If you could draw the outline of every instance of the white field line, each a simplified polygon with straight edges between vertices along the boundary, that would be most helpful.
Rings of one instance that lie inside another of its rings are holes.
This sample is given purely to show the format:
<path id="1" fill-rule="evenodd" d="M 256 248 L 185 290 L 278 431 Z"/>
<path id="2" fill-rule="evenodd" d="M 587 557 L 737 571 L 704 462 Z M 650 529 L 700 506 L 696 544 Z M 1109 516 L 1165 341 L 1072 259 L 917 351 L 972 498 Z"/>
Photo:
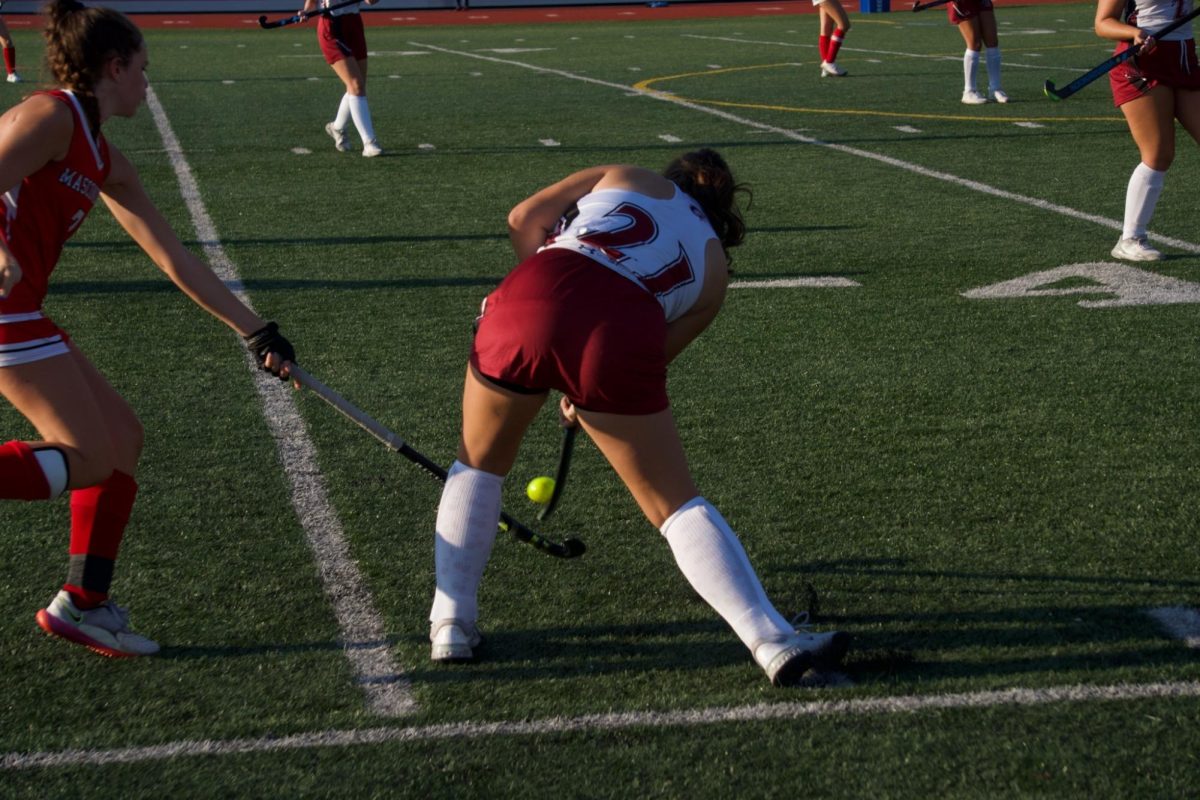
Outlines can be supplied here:
<path id="1" fill-rule="evenodd" d="M 832 276 L 816 276 L 787 279 L 755 280 L 732 281 L 728 285 L 728 289 L 761 289 L 792 288 L 846 288 L 861 287 L 860 283 L 847 278 Z"/>
<path id="2" fill-rule="evenodd" d="M 877 50 L 842 46 L 838 52 L 851 52 L 876 55 L 883 55 L 914 59 L 962 62 L 962 55 L 947 55 L 925 54 L 900 51 Z M 683 34 L 683 38 L 688 38 L 744 44 L 776 46 L 790 48 L 816 49 L 816 45 L 803 43 L 763 40 L 750 40 L 741 38 L 691 34 Z M 1066 67 L 1050 67 L 1040 64 L 1021 64 L 1005 60 L 1002 66 L 1006 69 L 1010 68 L 1066 71 L 1079 74 L 1085 71 Z"/>
<path id="3" fill-rule="evenodd" d="M 1119 231 L 1122 229 L 1122 221 L 1088 213 L 1040 199 L 1008 191 L 870 151 L 805 136 L 793 130 L 771 125 L 653 90 L 639 89 L 630 86 L 560 70 L 508 59 L 504 59 L 410 41 L 410 45 L 427 48 L 433 51 L 512 66 L 614 89 L 686 108 L 720 118 L 734 123 L 781 136 L 801 143 L 823 147 L 844 154 L 875 161 L 895 168 L 978 192 Z M 1174 248 L 1200 254 L 1200 244 L 1149 233 L 1149 238 Z"/>
<path id="4" fill-rule="evenodd" d="M 416 710 L 407 679 L 392 658 L 383 623 L 357 565 L 350 554 L 340 522 L 330 502 L 306 427 L 287 386 L 259 368 L 247 350 L 246 361 L 253 374 L 266 421 L 277 444 L 280 459 L 290 482 L 293 506 L 316 558 L 319 574 L 332 604 L 346 654 L 365 696 L 368 711 L 383 716 L 398 716 Z M 225 252 L 201 196 L 200 190 L 163 108 L 152 88 L 147 88 L 147 102 L 175 172 L 205 257 L 217 274 L 245 304 L 252 307 L 237 270 Z"/>
<path id="5" fill-rule="evenodd" d="M 0 755 L 0 771 L 26 769 L 136 763 L 192 756 L 221 756 L 308 749 L 447 740 L 471 740 L 492 737 L 561 735 L 577 733 L 595 734 L 632 729 L 692 728 L 697 726 L 811 718 L 920 713 L 934 710 L 1042 706 L 1054 704 L 1200 697 L 1200 682 L 1166 682 L 1139 685 L 1073 686 L 879 698 L 793 702 L 661 712 L 645 711 L 483 723 L 469 722 L 409 727 L 382 727 L 354 730 L 330 730 L 283 736 L 225 740 L 186 740 L 158 745 L 107 749 L 81 749 Z"/>

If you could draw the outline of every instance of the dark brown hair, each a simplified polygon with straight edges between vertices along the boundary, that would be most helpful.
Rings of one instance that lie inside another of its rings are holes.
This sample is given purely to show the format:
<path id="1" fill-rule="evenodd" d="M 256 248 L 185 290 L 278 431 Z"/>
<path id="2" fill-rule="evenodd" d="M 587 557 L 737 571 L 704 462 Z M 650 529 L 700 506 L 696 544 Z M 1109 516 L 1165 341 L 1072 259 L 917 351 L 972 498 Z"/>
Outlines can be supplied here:
<path id="1" fill-rule="evenodd" d="M 56 85 L 74 91 L 84 107 L 93 131 L 99 130 L 99 105 L 93 90 L 103 74 L 104 67 L 114 56 L 126 63 L 143 47 L 144 39 L 138 28 L 122 13 L 106 8 L 86 7 L 77 0 L 49 0 L 44 9 L 47 21 L 43 34 L 46 41 L 46 65 Z"/>
<path id="2" fill-rule="evenodd" d="M 725 160 L 714 150 L 706 148 L 686 153 L 673 160 L 662 174 L 699 203 L 726 251 L 742 243 L 747 231 L 737 200 L 739 194 L 751 195 L 749 187 L 737 183 Z"/>

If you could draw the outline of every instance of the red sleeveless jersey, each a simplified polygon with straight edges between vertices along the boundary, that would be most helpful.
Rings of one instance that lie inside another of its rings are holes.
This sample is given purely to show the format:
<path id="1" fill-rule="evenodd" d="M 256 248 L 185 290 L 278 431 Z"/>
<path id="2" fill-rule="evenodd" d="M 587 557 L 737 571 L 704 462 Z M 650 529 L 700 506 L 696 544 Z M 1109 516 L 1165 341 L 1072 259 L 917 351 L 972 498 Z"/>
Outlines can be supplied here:
<path id="1" fill-rule="evenodd" d="M 58 261 L 64 244 L 74 233 L 92 208 L 111 169 L 108 146 L 103 136 L 93 137 L 81 104 L 72 93 L 61 89 L 43 93 L 67 105 L 75 116 L 75 124 L 69 151 L 63 160 L 50 162 L 4 193 L 2 200 L 5 217 L 0 228 L 0 235 L 21 266 L 23 276 L 7 298 L 0 299 L 0 316 L 39 310 L 46 295 L 49 278 Z"/>

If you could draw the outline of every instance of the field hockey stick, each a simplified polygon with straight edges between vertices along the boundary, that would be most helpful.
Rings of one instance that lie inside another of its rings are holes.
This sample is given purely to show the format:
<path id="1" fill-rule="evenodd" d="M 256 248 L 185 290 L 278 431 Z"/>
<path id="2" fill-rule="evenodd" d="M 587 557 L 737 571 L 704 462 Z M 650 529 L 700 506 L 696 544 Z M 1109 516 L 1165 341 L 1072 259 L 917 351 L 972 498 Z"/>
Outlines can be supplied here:
<path id="1" fill-rule="evenodd" d="M 274 29 L 297 23 L 305 22 L 312 17 L 331 11 L 357 4 L 361 0 L 346 0 L 325 8 L 318 8 L 308 12 L 301 12 L 287 18 L 268 22 L 266 15 L 259 16 L 258 22 L 261 29 Z"/>
<path id="2" fill-rule="evenodd" d="M 564 427 L 558 464 L 554 479 L 554 488 L 549 500 L 537 516 L 539 521 L 545 520 L 553 511 L 561 498 L 567 477 L 575 440 L 579 429 L 577 424 Z"/>
<path id="3" fill-rule="evenodd" d="M 1044 82 L 1044 92 L 1047 97 L 1056 100 L 1066 99 L 1087 85 L 1106 74 L 1122 63 L 1134 57 L 1137 53 L 1137 48 L 1131 46 L 1099 64 L 1087 73 L 1072 81 L 1061 89 L 1056 89 L 1051 79 Z M 1188 14 L 1172 22 L 1150 35 L 1156 41 L 1200 15 L 1200 5 Z"/>
<path id="4" fill-rule="evenodd" d="M 954 0 L 932 0 L 932 2 L 922 4 L 919 0 L 913 3 L 912 12 L 918 12 L 948 4 Z"/>
<path id="5" fill-rule="evenodd" d="M 444 484 L 448 471 L 408 445 L 402 438 L 379 423 L 338 393 L 296 365 L 292 363 L 289 377 L 313 391 L 316 395 L 390 449 L 400 454 Z M 586 546 L 582 541 L 572 538 L 561 543 L 547 539 L 505 513 L 501 511 L 501 529 L 510 531 L 519 540 L 525 542 L 546 553 L 564 559 L 576 558 L 585 552 Z"/>

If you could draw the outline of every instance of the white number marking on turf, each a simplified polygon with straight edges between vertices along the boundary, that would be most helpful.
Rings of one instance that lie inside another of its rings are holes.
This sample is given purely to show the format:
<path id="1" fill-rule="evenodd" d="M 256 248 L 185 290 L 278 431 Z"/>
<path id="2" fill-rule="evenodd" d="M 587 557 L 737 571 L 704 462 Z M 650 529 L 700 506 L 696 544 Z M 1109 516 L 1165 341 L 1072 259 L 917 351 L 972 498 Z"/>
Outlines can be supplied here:
<path id="1" fill-rule="evenodd" d="M 906 125 L 899 126 L 894 126 L 894 129 L 901 132 L 906 133 L 914 134 L 921 133 L 921 130 L 912 126 Z"/>
<path id="2" fill-rule="evenodd" d="M 312 151 L 310 149 L 302 147 L 295 147 L 291 149 L 292 153 L 299 155 L 306 155 L 311 154 Z"/>
<path id="3" fill-rule="evenodd" d="M 1148 610 L 1146 613 L 1164 629 L 1174 637 L 1183 641 L 1186 647 L 1193 649 L 1200 649 L 1200 610 L 1184 607 L 1165 607 Z"/>
<path id="4" fill-rule="evenodd" d="M 400 716 L 417 710 L 408 679 L 393 659 L 383 622 L 356 562 L 352 559 L 338 515 L 330 502 L 312 443 L 288 387 L 259 368 L 247 349 L 244 354 L 264 408 L 264 416 L 274 438 L 284 470 L 291 485 L 291 500 L 316 558 L 319 574 L 333 607 L 345 653 L 366 698 L 368 710 L 382 716 Z M 236 268 L 224 250 L 197 183 L 156 93 L 148 86 L 146 94 L 147 103 L 173 167 L 204 254 L 215 272 L 248 306 L 252 306 Z"/>
<path id="5" fill-rule="evenodd" d="M 962 292 L 962 296 L 972 299 L 1002 299 L 1106 294 L 1117 296 L 1113 299 L 1080 300 L 1078 305 L 1085 308 L 1106 308 L 1136 306 L 1200 303 L 1200 284 L 1158 274 L 1134 267 L 1112 262 L 1093 262 L 1065 266 Z M 1076 285 L 1054 286 L 1065 281 L 1072 281 Z M 1080 279 L 1087 281 L 1087 285 L 1077 285 Z"/>
<path id="6" fill-rule="evenodd" d="M 561 143 L 551 138 L 546 139 L 539 139 L 539 141 L 543 146 L 550 147 L 559 147 Z"/>
<path id="7" fill-rule="evenodd" d="M 1014 126 L 1032 129 L 1044 128 L 1045 126 L 1043 124 L 1031 121 L 1021 121 L 1017 122 L 1013 122 Z"/>
<path id="8" fill-rule="evenodd" d="M 678 143 L 683 141 L 682 138 L 676 136 L 672 134 L 660 134 L 658 138 L 666 142 L 671 143 Z"/>

